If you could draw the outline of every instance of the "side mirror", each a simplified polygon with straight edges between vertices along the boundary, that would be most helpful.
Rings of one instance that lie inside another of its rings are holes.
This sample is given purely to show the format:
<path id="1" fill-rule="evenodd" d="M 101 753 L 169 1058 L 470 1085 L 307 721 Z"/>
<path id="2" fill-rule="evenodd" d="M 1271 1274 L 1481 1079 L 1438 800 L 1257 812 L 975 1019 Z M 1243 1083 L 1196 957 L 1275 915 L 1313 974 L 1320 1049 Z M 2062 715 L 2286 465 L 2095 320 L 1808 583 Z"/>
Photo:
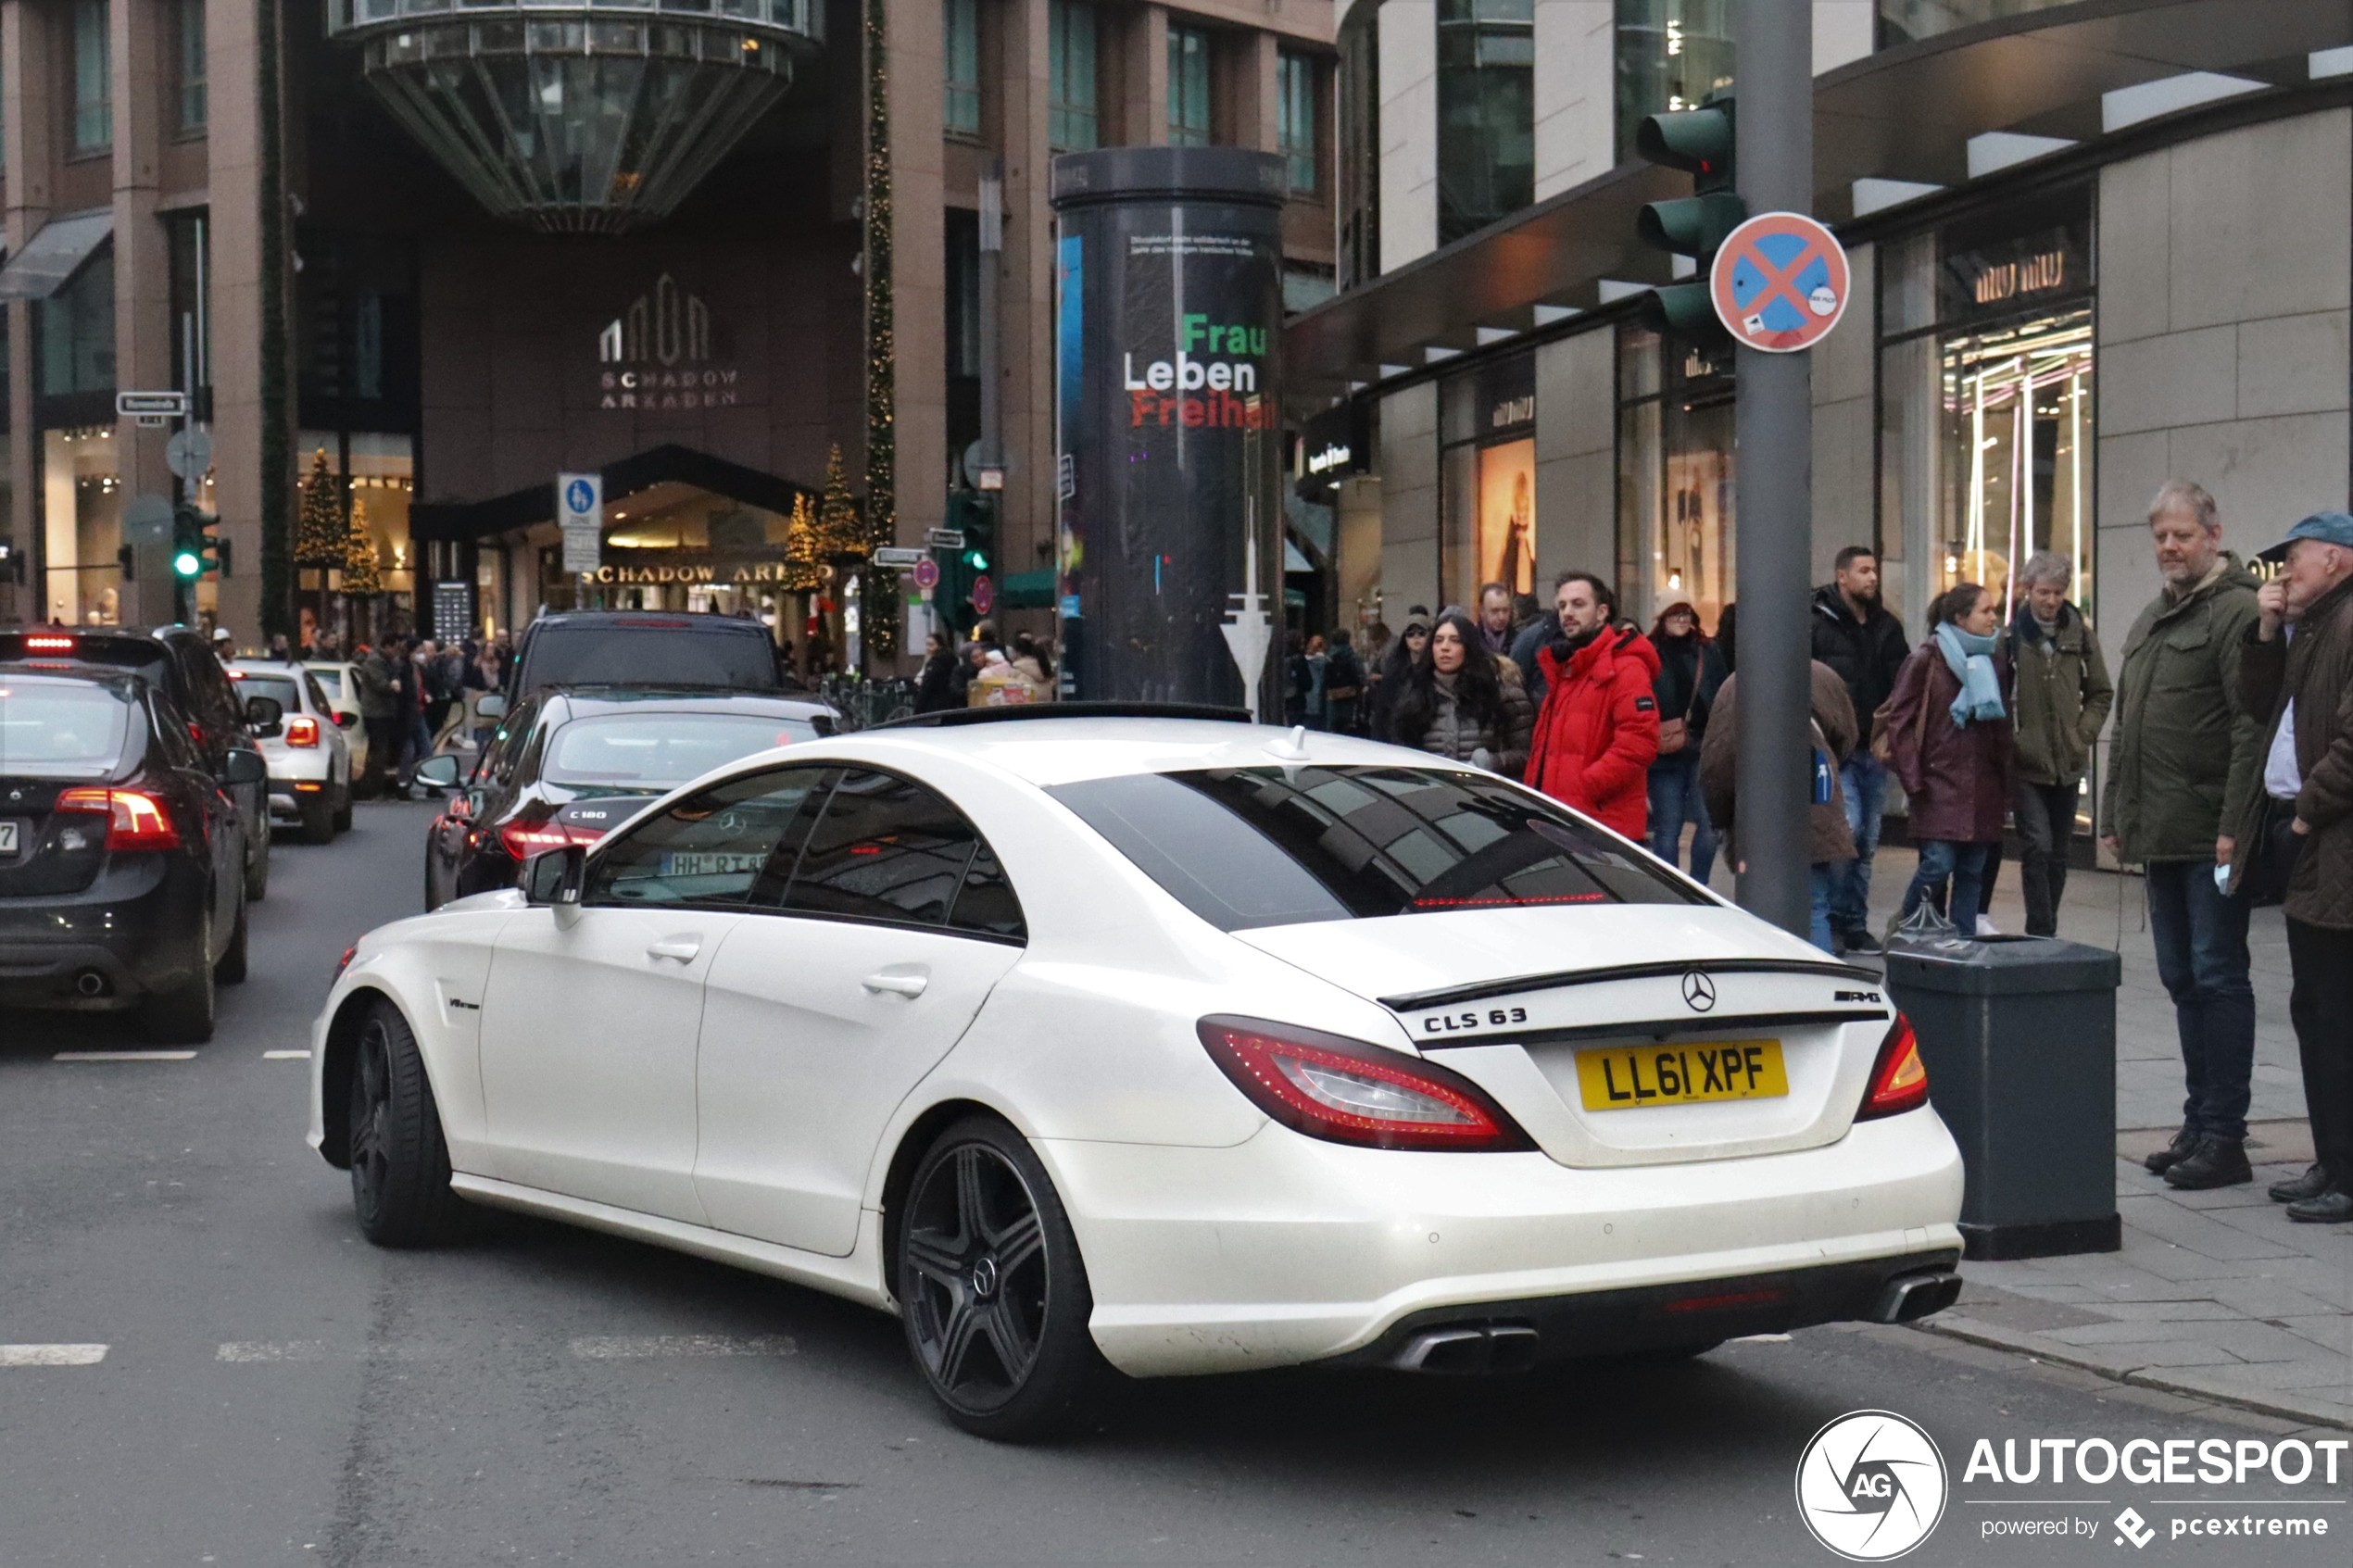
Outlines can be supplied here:
<path id="1" fill-rule="evenodd" d="M 259 753 L 251 749 L 239 748 L 231 750 L 226 757 L 222 781 L 233 787 L 265 784 L 268 777 L 266 762 Z M 278 705 L 266 698 L 255 698 L 258 702 L 270 702 L 272 709 Z"/>
<path id="2" fill-rule="evenodd" d="M 349 711 L 337 711 L 334 715 L 334 722 L 339 729 L 348 730 L 357 727 L 360 721 L 360 714 Z"/>
<path id="3" fill-rule="evenodd" d="M 491 693 L 484 696 L 477 700 L 475 709 L 477 716 L 484 720 L 502 718 L 507 714 L 507 701 L 500 694 Z"/>
<path id="4" fill-rule="evenodd" d="M 578 909 L 585 882 L 585 847 L 574 844 L 536 853 L 524 862 L 520 881 L 528 903 Z"/>
<path id="5" fill-rule="evenodd" d="M 836 716 L 830 713 L 820 713 L 810 716 L 809 721 L 813 732 L 820 738 L 834 738 L 838 733 Z"/>
<path id="6" fill-rule="evenodd" d="M 276 699 L 262 696 L 253 696 L 245 700 L 245 716 L 257 734 L 265 737 L 275 736 L 283 731 L 283 706 Z"/>
<path id="7" fill-rule="evenodd" d="M 444 788 L 453 787 L 458 784 L 461 759 L 454 754 L 440 753 L 426 759 L 416 766 L 414 776 L 417 780 L 431 786 Z"/>

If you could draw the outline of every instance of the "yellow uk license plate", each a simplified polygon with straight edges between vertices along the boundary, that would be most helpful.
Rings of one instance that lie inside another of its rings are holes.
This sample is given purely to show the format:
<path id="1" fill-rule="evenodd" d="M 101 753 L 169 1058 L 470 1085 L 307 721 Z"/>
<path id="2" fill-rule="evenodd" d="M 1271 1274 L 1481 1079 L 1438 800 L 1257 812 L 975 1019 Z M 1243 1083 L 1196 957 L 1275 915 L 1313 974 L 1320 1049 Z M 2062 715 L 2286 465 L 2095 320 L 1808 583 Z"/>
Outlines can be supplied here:
<path id="1" fill-rule="evenodd" d="M 1583 1107 L 1589 1110 L 1625 1110 L 1727 1100 L 1785 1097 L 1789 1093 L 1780 1041 L 1769 1039 L 1588 1049 L 1576 1052 L 1576 1062 Z"/>

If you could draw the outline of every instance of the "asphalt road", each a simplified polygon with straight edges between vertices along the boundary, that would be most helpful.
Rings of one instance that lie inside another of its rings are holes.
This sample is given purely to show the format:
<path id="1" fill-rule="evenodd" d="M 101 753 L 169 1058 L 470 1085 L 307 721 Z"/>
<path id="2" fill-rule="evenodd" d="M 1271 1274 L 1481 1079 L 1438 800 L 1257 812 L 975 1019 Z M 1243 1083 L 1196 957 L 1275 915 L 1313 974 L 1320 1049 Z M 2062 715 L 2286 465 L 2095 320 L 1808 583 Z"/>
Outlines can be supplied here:
<path id="1" fill-rule="evenodd" d="M 1951 1467 L 1953 1502 L 1913 1562 L 2045 1563 L 2138 1558 L 2107 1523 L 2129 1502 L 2159 1525 L 2192 1496 L 2332 1518 L 2331 1538 L 2208 1546 L 2158 1537 L 2145 1555 L 2230 1562 L 2344 1562 L 2347 1486 L 1996 1486 L 1961 1477 L 1977 1437 L 2267 1438 L 2284 1426 L 1895 1329 L 1818 1329 L 1665 1368 L 1604 1366 L 1539 1381 L 1458 1383 L 1297 1373 L 1134 1386 L 1086 1439 L 1020 1450 L 967 1439 L 937 1417 L 906 1361 L 896 1321 L 785 1285 L 552 1224 L 491 1215 L 466 1245 L 422 1254 L 376 1251 L 356 1235 L 345 1180 L 302 1145 L 308 1065 L 264 1053 L 300 1050 L 337 954 L 366 927 L 419 908 L 422 805 L 362 805 L 355 832 L 326 849 L 279 842 L 271 898 L 253 911 L 253 979 L 226 992 L 218 1038 L 190 1061 L 56 1061 L 55 1052 L 138 1046 L 123 1030 L 32 1013 L 0 1014 L 0 1564 L 796 1562 L 1222 1562 L 1831 1563 L 1795 1518 L 1792 1475 L 1808 1436 L 1843 1411 L 1887 1407 L 1922 1424 Z M 2097 1529 L 2076 1539 L 1986 1537 L 1987 1522 L 2076 1514 Z"/>

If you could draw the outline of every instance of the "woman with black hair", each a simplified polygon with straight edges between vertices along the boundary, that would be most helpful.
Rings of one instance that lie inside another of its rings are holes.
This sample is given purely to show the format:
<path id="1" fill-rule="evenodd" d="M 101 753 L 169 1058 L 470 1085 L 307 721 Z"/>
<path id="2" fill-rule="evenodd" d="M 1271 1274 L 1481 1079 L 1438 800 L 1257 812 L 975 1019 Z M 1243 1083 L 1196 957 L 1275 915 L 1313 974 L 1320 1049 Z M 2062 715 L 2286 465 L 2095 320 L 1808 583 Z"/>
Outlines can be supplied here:
<path id="1" fill-rule="evenodd" d="M 1465 761 L 1516 779 L 1526 768 L 1534 713 L 1519 683 L 1504 681 L 1476 623 L 1459 611 L 1443 614 L 1430 634 L 1424 654 L 1414 662 L 1391 711 L 1391 734 L 1395 741 L 1452 760 Z"/>
<path id="2" fill-rule="evenodd" d="M 1429 627 L 1424 619 L 1411 619 L 1383 655 L 1374 675 L 1368 721 L 1371 737 L 1387 742 L 1400 739 L 1390 725 L 1396 705 L 1403 698 L 1416 663 L 1422 658 L 1429 638 Z"/>

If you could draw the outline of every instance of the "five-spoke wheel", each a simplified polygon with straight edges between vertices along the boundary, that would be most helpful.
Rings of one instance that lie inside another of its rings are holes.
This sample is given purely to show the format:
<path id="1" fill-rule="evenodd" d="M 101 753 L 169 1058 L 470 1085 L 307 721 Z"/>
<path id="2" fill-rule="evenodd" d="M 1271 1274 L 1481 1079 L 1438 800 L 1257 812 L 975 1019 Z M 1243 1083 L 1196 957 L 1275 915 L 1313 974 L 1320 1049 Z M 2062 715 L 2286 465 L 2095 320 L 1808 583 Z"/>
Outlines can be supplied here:
<path id="1" fill-rule="evenodd" d="M 355 1209 L 364 1235 L 381 1246 L 416 1246 L 440 1239 L 452 1232 L 458 1217 L 458 1201 L 450 1186 L 450 1167 L 437 1109 L 412 1032 L 396 1006 L 381 999 L 371 1009 L 355 1043 L 348 1073 L 348 1157 Z"/>
<path id="2" fill-rule="evenodd" d="M 936 1396 L 957 1424 L 978 1435 L 1015 1440 L 1063 1431 L 1077 1421 L 1102 1366 L 1087 1327 L 1092 1303 L 1075 1239 L 1051 1183 L 1024 1139 L 1001 1122 L 975 1116 L 950 1128 L 927 1152 L 910 1185 L 898 1231 L 896 1282 L 911 1348 Z"/>

